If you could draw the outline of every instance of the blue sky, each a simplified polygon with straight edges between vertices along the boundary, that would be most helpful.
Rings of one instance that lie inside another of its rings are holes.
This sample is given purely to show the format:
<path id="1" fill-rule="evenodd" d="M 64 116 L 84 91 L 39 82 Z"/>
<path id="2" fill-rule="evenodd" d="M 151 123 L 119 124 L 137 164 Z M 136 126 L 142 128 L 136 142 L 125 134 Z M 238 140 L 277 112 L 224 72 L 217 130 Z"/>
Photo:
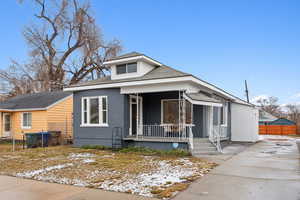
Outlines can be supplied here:
<path id="1" fill-rule="evenodd" d="M 180 0 L 113 0 L 107 1 L 91 0 L 93 12 L 106 40 L 117 38 L 121 40 L 124 47 L 124 52 L 137 51 L 141 52 L 179 70 L 191 73 L 224 89 L 244 99 L 244 79 L 248 81 L 251 98 L 262 95 L 270 95 L 278 97 L 282 103 L 300 102 L 300 0 L 266 0 L 262 1 L 256 0 L 218 1 L 190 0 L 186 1 Z M 24 27 L 33 21 L 34 7 L 29 0 L 21 5 L 15 0 L 7 0 L 1 4 L 0 21 L 0 67 L 4 68 L 8 66 L 11 57 L 24 63 L 27 58 L 27 48 L 21 33 Z"/>

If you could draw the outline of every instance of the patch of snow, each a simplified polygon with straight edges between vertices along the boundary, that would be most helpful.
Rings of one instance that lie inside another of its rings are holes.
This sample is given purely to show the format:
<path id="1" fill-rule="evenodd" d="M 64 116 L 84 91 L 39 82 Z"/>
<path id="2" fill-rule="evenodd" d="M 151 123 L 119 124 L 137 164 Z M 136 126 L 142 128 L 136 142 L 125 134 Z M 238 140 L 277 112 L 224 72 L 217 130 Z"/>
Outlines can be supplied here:
<path id="1" fill-rule="evenodd" d="M 203 172 L 202 174 L 197 167 L 190 167 L 194 164 L 187 159 L 179 159 L 177 160 L 183 164 L 179 165 L 172 166 L 169 162 L 165 161 L 156 161 L 157 166 L 154 171 L 147 173 L 143 173 L 139 174 L 135 177 L 124 177 L 123 179 L 115 180 L 107 180 L 102 183 L 100 187 L 102 189 L 120 192 L 125 192 L 130 191 L 133 193 L 145 196 L 152 197 L 153 195 L 151 192 L 151 187 L 157 186 L 158 187 L 165 185 L 169 183 L 178 183 L 186 181 L 186 178 L 192 176 L 196 175 L 203 176 Z M 149 162 L 155 162 L 153 159 Z"/>
<path id="2" fill-rule="evenodd" d="M 31 178 L 37 175 L 48 172 L 53 170 L 57 170 L 65 168 L 70 166 L 74 166 L 73 165 L 72 163 L 66 163 L 68 164 L 58 165 L 52 166 L 37 170 L 24 172 L 20 173 L 17 173 L 16 176 L 18 177 Z"/>
<path id="3" fill-rule="evenodd" d="M 80 162 L 87 164 L 85 163 L 92 163 L 97 162 L 93 159 L 85 159 Z"/>
<path id="4" fill-rule="evenodd" d="M 87 153 L 70 153 L 68 157 L 70 159 L 74 159 L 74 160 L 78 159 L 87 158 L 95 157 L 96 155 L 95 154 Z"/>

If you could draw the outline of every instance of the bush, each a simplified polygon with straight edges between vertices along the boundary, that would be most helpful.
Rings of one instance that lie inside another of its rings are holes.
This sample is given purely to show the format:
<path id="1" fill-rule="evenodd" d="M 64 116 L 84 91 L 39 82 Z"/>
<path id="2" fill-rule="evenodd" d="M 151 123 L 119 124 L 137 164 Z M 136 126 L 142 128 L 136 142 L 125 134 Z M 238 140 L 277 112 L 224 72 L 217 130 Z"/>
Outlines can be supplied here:
<path id="1" fill-rule="evenodd" d="M 112 148 L 101 145 L 84 145 L 80 147 L 83 149 L 92 149 L 103 150 L 107 150 Z"/>
<path id="2" fill-rule="evenodd" d="M 144 147 L 137 147 L 129 146 L 131 147 L 124 148 L 118 151 L 124 153 L 130 153 L 128 152 L 135 153 L 139 153 L 145 155 L 151 155 L 168 156 L 177 156 L 181 157 L 190 156 L 192 155 L 186 150 L 181 149 L 165 150 L 157 150 Z"/>

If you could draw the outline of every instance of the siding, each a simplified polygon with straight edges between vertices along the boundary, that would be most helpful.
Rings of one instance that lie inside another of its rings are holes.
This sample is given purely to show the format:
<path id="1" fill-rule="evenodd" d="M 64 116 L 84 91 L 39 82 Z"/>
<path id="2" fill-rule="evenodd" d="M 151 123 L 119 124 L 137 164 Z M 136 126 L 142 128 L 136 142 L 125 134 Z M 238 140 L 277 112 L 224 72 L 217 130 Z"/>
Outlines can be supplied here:
<path id="1" fill-rule="evenodd" d="M 69 96 L 69 97 L 58 103 L 52 107 L 47 110 L 47 122 L 48 130 L 51 131 L 61 131 L 62 135 L 68 136 L 72 136 L 73 131 L 72 122 L 73 102 L 73 96 Z"/>
<path id="2" fill-rule="evenodd" d="M 120 94 L 120 88 L 112 88 L 110 89 L 103 89 L 82 91 L 74 92 L 74 96 L 73 112 L 74 110 L 73 119 L 74 119 L 73 126 L 74 134 L 73 132 L 74 138 L 74 145 L 78 147 L 84 145 L 99 145 L 112 146 L 112 134 L 114 127 L 122 127 L 123 134 L 127 134 L 128 128 L 128 122 L 125 121 L 129 118 L 123 118 L 129 115 L 127 112 L 128 110 L 128 96 L 126 95 Z M 108 96 L 108 121 L 109 127 L 80 127 L 81 121 L 81 101 L 82 97 L 97 96 L 103 96 Z"/>
<path id="3" fill-rule="evenodd" d="M 47 131 L 48 127 L 47 126 L 47 112 L 45 111 L 30 111 L 32 114 L 32 124 L 31 129 L 22 129 L 21 125 L 22 115 L 23 112 L 17 112 L 11 113 L 11 134 L 14 134 L 15 138 L 18 139 L 22 139 L 22 135 L 25 133 L 32 133 L 36 132 Z"/>

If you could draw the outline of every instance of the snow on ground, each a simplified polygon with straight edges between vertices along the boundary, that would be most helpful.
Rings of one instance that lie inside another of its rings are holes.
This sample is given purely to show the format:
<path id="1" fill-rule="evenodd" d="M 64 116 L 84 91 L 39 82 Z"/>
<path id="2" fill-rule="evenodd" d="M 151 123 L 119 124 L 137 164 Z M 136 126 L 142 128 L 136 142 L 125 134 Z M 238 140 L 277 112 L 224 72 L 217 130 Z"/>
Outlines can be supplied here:
<path id="1" fill-rule="evenodd" d="M 296 142 L 297 139 L 292 137 L 287 136 L 275 135 L 260 135 L 260 138 L 264 141 L 269 145 L 269 149 L 267 149 L 261 152 L 261 156 L 267 156 L 273 154 L 278 155 L 291 153 L 297 149 Z"/>
<path id="2" fill-rule="evenodd" d="M 19 173 L 16 174 L 17 177 L 32 178 L 37 175 L 38 175 L 49 172 L 53 170 L 57 170 L 72 166 L 74 165 L 71 163 L 66 163 L 68 164 L 58 165 L 52 166 L 41 169 L 30 171 Z"/>
<path id="3" fill-rule="evenodd" d="M 203 173 L 199 172 L 199 170 L 195 167 L 191 168 L 192 164 L 189 160 L 185 159 L 181 159 L 177 161 L 184 163 L 181 165 L 172 166 L 168 161 L 158 161 L 156 169 L 154 171 L 147 173 L 143 173 L 139 174 L 135 177 L 123 177 L 123 179 L 115 180 L 107 180 L 103 182 L 99 188 L 107 190 L 115 191 L 120 192 L 126 192 L 131 191 L 129 192 L 149 197 L 153 196 L 151 192 L 152 187 L 159 187 L 172 184 L 186 181 L 186 178 L 192 176 L 196 175 L 203 176 Z M 150 162 L 156 162 L 151 159 Z M 189 168 L 185 167 L 189 165 Z"/>
<path id="4" fill-rule="evenodd" d="M 89 158 L 97 156 L 95 154 L 87 153 L 70 153 L 68 157 L 70 159 L 76 160 L 77 159 Z"/>

